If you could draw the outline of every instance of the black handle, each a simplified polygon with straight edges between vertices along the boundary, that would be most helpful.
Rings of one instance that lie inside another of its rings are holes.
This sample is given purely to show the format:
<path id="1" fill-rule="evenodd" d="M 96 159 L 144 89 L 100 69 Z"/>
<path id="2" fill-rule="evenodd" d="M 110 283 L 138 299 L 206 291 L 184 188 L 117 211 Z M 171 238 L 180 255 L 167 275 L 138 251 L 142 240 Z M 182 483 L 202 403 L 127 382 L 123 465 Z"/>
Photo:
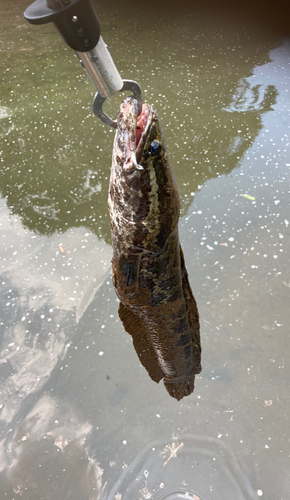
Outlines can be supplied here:
<path id="1" fill-rule="evenodd" d="M 100 36 L 100 23 L 94 8 L 89 0 L 36 0 L 25 10 L 24 15 L 27 21 L 33 24 L 45 24 L 50 22 L 54 23 L 66 43 L 74 50 L 80 52 L 86 52 L 92 50 L 98 43 Z"/>

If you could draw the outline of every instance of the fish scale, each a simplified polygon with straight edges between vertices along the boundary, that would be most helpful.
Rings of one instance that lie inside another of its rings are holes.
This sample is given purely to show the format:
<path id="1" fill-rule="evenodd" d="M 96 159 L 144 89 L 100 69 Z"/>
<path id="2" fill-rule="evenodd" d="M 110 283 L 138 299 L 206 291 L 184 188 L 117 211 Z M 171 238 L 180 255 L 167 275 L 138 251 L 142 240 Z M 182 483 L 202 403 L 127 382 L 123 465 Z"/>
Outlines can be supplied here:
<path id="1" fill-rule="evenodd" d="M 119 314 L 125 329 L 132 337 L 134 347 L 141 362 L 153 380 L 158 383 L 162 378 L 169 394 L 178 400 L 191 393 L 194 389 L 195 375 L 201 372 L 201 354 L 199 316 L 196 302 L 191 290 L 178 235 L 178 224 L 180 209 L 180 202 L 177 184 L 169 161 L 164 138 L 157 114 L 152 106 L 144 104 L 142 113 L 148 118 L 136 145 L 136 129 L 140 121 L 137 117 L 138 109 L 137 100 L 131 97 L 124 100 L 120 107 L 117 121 L 118 125 L 114 143 L 108 203 L 109 205 L 113 252 L 112 267 L 114 288 L 120 301 Z M 154 148 L 150 147 L 154 140 Z"/>

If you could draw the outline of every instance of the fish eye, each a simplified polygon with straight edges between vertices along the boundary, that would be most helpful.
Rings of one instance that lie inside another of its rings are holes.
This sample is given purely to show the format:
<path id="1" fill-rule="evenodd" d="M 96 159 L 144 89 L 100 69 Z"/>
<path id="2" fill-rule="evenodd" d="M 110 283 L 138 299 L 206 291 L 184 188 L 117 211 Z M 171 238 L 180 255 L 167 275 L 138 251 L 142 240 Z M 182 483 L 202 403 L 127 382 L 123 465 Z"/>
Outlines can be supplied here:
<path id="1" fill-rule="evenodd" d="M 158 156 L 161 152 L 161 144 L 158 140 L 154 140 L 151 144 L 149 150 L 149 152 L 151 156 Z"/>

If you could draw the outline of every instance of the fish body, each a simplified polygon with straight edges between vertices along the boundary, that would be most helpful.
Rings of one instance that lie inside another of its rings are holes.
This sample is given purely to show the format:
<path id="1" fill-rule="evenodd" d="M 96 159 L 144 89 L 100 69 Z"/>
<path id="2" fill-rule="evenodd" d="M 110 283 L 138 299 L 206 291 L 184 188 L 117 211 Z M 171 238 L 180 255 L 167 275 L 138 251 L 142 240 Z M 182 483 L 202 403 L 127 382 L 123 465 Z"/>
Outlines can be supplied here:
<path id="1" fill-rule="evenodd" d="M 112 269 L 114 286 L 120 302 L 119 315 L 127 332 L 132 336 L 135 349 L 141 362 L 153 380 L 158 382 L 163 378 L 165 386 L 170 395 L 179 400 L 193 391 L 195 375 L 201 371 L 201 354 L 198 310 L 189 283 L 178 235 L 178 226 L 180 203 L 177 184 L 168 157 L 161 127 L 154 107 L 144 104 L 142 113 L 137 120 L 137 101 L 133 98 L 128 98 L 121 104 L 118 115 L 118 126 L 114 143 L 108 203 L 109 207 L 113 250 Z"/>

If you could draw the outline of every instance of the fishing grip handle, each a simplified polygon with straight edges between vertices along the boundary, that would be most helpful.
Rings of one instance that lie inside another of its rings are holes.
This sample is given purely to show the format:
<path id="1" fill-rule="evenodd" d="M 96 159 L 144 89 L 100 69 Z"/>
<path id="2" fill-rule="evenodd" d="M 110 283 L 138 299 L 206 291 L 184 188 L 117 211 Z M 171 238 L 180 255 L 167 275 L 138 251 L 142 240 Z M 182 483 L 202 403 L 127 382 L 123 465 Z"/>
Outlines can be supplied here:
<path id="1" fill-rule="evenodd" d="M 45 24 L 51 22 L 55 25 L 64 40 L 77 54 L 82 64 L 85 68 L 92 82 L 100 95 L 104 98 L 111 96 L 122 89 L 123 85 L 122 79 L 100 34 L 100 23 L 95 10 L 90 0 L 36 0 L 25 10 L 24 15 L 25 19 L 32 24 Z"/>

